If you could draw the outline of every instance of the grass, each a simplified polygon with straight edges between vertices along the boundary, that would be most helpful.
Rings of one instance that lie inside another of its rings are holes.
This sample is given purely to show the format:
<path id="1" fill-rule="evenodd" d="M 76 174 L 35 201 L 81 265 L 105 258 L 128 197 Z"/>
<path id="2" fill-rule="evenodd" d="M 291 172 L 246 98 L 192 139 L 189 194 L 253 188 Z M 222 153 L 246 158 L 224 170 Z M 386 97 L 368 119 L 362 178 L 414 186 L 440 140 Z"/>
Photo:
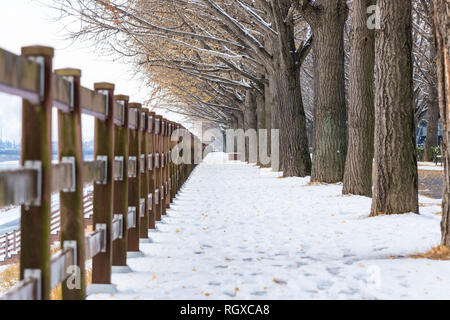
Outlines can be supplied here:
<path id="1" fill-rule="evenodd" d="M 410 255 L 409 257 L 416 259 L 421 259 L 442 260 L 450 260 L 450 248 L 448 247 L 439 245 L 439 246 L 433 248 L 427 252 L 425 253 Z"/>
<path id="2" fill-rule="evenodd" d="M 19 263 L 12 263 L 1 272 L 0 273 L 0 293 L 5 291 L 17 284 L 19 280 L 20 270 Z M 50 292 L 50 300 L 62 300 L 62 285 L 60 284 Z M 86 287 L 92 282 L 92 270 L 88 269 L 86 272 Z M 51 250 L 52 255 L 61 250 L 57 247 L 56 247 Z"/>
<path id="3" fill-rule="evenodd" d="M 19 281 L 20 270 L 19 263 L 12 263 L 1 272 L 0 273 L 0 293 L 3 292 L 12 287 Z M 50 296 L 51 300 L 62 300 L 62 286 L 60 283 L 56 288 L 52 290 Z M 87 268 L 86 273 L 86 287 L 92 283 L 92 270 Z M 52 245 L 51 256 L 60 251 L 60 247 Z M 85 233 L 89 233 L 93 230 L 93 226 L 88 224 L 85 228 Z"/>

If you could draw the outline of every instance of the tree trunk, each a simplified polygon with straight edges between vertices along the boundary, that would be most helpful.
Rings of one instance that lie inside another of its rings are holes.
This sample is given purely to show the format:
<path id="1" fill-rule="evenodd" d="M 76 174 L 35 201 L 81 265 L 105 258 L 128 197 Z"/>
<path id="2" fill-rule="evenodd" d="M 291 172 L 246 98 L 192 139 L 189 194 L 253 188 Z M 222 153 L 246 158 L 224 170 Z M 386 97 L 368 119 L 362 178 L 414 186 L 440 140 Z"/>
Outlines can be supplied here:
<path id="1" fill-rule="evenodd" d="M 428 84 L 428 94 L 427 101 L 428 111 L 427 132 L 424 149 L 424 161 L 434 161 L 432 150 L 432 148 L 438 146 L 438 131 L 439 111 L 438 92 L 437 83 L 430 83 L 430 81 L 437 79 L 437 69 L 435 64 L 431 62 L 430 78 Z M 435 43 L 431 43 L 428 57 L 430 61 L 434 62 L 437 58 L 436 45 Z M 429 20 L 433 30 L 435 29 L 434 24 L 432 19 Z M 433 3 L 430 3 L 432 9 L 433 7 Z"/>
<path id="2" fill-rule="evenodd" d="M 445 0 L 435 0 L 434 18 L 437 56 L 436 64 L 437 64 L 439 103 L 441 115 L 443 140 L 442 145 L 444 160 L 444 184 L 442 210 L 441 233 L 442 233 L 441 244 L 445 246 L 450 246 L 450 189 L 449 168 L 448 129 L 449 128 L 448 119 L 450 114 L 449 110 L 450 106 L 450 3 Z"/>
<path id="3" fill-rule="evenodd" d="M 433 86 L 429 86 L 429 98 L 427 99 L 428 103 L 428 111 L 427 109 L 428 116 L 427 127 L 427 131 L 424 150 L 424 161 L 434 161 L 432 152 L 432 148 L 436 147 L 438 144 L 438 131 L 439 109 L 439 105 L 437 99 L 437 88 Z"/>
<path id="4" fill-rule="evenodd" d="M 263 92 L 262 94 L 257 94 L 256 103 L 257 107 L 256 108 L 257 117 L 258 145 L 258 156 L 257 165 L 262 167 L 262 163 L 260 162 L 259 149 L 259 135 L 261 131 L 262 130 L 266 129 L 265 125 L 266 121 L 265 122 L 266 117 L 265 110 L 265 92 L 264 87 L 261 88 Z"/>
<path id="5" fill-rule="evenodd" d="M 375 40 L 375 32 L 367 27 L 367 8 L 375 3 L 375 0 L 362 0 L 353 2 L 350 40 L 350 66 L 349 72 L 350 76 L 349 91 L 348 126 L 348 146 L 345 166 L 343 186 L 342 194 L 353 194 L 371 197 L 372 193 L 372 177 L 374 130 L 374 90 L 373 86 L 374 78 Z"/>
<path id="6" fill-rule="evenodd" d="M 257 103 L 255 94 L 251 90 L 247 90 L 245 99 L 244 122 L 244 131 L 250 135 L 245 137 L 245 161 L 252 162 L 256 160 L 255 157 L 251 156 L 250 154 L 251 148 L 254 152 L 253 148 L 256 146 L 250 146 L 251 143 L 257 143 L 257 141 L 251 141 L 250 137 L 254 133 L 250 132 L 253 130 L 256 138 L 257 118 Z"/>
<path id="7" fill-rule="evenodd" d="M 280 124 L 279 128 L 280 132 L 280 166 L 284 176 L 298 176 L 302 177 L 310 175 L 311 169 L 311 159 L 309 155 L 309 151 L 306 126 L 306 118 L 301 95 L 299 73 L 294 70 L 287 68 L 283 62 L 275 75 L 276 104 L 275 115 L 278 119 L 276 122 Z"/>
<path id="8" fill-rule="evenodd" d="M 418 213 L 418 184 L 417 165 L 415 149 L 414 115 L 413 104 L 412 49 L 411 0 L 378 0 L 381 14 L 381 29 L 376 32 L 376 78 L 375 111 L 375 179 L 371 212 L 371 216 L 412 212 Z"/>
<path id="9" fill-rule="evenodd" d="M 309 153 L 306 124 L 306 117 L 301 94 L 300 75 L 300 67 L 302 62 L 296 52 L 293 18 L 285 19 L 290 9 L 292 4 L 290 0 L 279 0 L 275 6 L 280 14 L 276 15 L 275 22 L 278 32 L 276 40 L 272 45 L 274 59 L 276 66 L 272 71 L 273 91 L 271 87 L 271 93 L 274 94 L 275 102 L 273 113 L 279 131 L 280 143 L 280 156 L 279 163 L 284 176 L 298 176 L 302 177 L 310 175 L 311 169 L 311 161 Z"/>
<path id="10" fill-rule="evenodd" d="M 313 48 L 314 52 L 315 74 L 315 118 L 314 132 L 315 138 L 315 148 L 313 158 L 311 181 L 315 182 L 336 183 L 343 179 L 347 145 L 346 136 L 346 111 L 344 69 L 344 48 L 343 33 L 348 9 L 344 0 L 324 0 L 320 2 L 321 8 L 314 17 L 308 19 L 313 31 L 314 37 Z"/>

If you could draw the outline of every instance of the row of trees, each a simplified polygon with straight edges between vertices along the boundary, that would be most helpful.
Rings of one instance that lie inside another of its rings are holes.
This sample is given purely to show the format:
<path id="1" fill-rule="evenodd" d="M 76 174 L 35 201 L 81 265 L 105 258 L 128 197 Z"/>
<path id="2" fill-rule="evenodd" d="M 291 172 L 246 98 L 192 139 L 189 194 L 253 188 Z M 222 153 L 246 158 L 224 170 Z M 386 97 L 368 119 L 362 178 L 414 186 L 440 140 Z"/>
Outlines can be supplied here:
<path id="1" fill-rule="evenodd" d="M 415 126 L 426 114 L 428 118 L 428 136 L 424 156 L 429 160 L 431 147 L 437 143 L 437 125 L 439 117 L 438 94 L 439 73 L 436 64 L 442 54 L 443 47 L 437 49 L 434 32 L 443 24 L 443 35 L 448 37 L 448 24 L 439 17 L 445 7 L 448 11 L 448 2 L 428 0 L 231 0 L 53 0 L 62 16 L 82 21 L 80 28 L 72 31 L 75 38 L 89 38 L 102 45 L 104 49 L 130 59 L 145 76 L 153 91 L 150 102 L 193 119 L 201 119 L 221 128 L 280 129 L 280 167 L 285 176 L 311 176 L 311 182 L 326 183 L 343 182 L 343 193 L 373 196 L 371 215 L 418 212 L 418 180 L 415 147 Z M 311 160 L 307 133 L 313 144 L 313 156 Z"/>

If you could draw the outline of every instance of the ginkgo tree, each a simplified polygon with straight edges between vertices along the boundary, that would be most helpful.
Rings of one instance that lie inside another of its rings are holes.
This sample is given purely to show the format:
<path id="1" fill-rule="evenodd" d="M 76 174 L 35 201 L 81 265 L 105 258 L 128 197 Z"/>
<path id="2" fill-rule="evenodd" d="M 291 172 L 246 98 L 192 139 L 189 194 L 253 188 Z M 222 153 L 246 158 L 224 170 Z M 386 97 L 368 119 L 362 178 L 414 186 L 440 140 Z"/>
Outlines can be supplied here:
<path id="1" fill-rule="evenodd" d="M 298 2 L 289 0 L 271 1 L 260 0 L 256 1 L 241 0 L 233 2 L 205 0 L 197 1 L 156 1 L 80 0 L 70 1 L 54 0 L 55 6 L 65 15 L 82 20 L 81 28 L 74 33 L 74 37 L 90 37 L 107 48 L 125 57 L 131 58 L 148 75 L 154 85 L 163 87 L 157 75 L 163 69 L 172 70 L 174 84 L 167 86 L 166 80 L 163 91 L 180 95 L 181 89 L 176 87 L 177 75 L 183 73 L 196 83 L 202 83 L 202 93 L 206 89 L 217 98 L 219 89 L 222 104 L 232 96 L 239 97 L 242 116 L 249 120 L 244 122 L 255 127 L 256 113 L 270 114 L 270 128 L 280 129 L 280 165 L 285 175 L 305 176 L 310 174 L 311 168 L 306 127 L 306 117 L 301 94 L 300 68 L 311 47 L 312 38 L 308 26 L 297 10 Z M 188 90 L 181 95 L 195 100 L 197 105 L 203 107 L 209 102 L 209 110 L 222 109 L 223 105 L 215 107 L 211 101 L 204 101 L 196 90 Z M 245 96 L 252 102 L 251 112 L 245 112 Z M 253 102 L 261 104 L 254 109 Z"/>

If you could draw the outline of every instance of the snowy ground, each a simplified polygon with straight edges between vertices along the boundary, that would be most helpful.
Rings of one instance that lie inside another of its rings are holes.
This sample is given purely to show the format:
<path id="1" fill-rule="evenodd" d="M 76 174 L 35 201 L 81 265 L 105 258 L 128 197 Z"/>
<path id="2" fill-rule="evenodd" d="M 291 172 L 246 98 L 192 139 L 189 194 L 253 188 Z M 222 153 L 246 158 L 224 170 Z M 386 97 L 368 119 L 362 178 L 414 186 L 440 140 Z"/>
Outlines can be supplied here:
<path id="1" fill-rule="evenodd" d="M 434 162 L 419 162 L 417 163 L 418 167 L 418 170 L 438 171 L 443 171 L 444 169 L 443 165 L 432 163 Z"/>
<path id="2" fill-rule="evenodd" d="M 421 197 L 421 215 L 413 214 L 368 218 L 371 200 L 365 197 L 341 195 L 341 185 L 308 185 L 308 178 L 277 178 L 277 174 L 240 162 L 223 162 L 223 153 L 212 153 L 197 168 L 174 203 L 156 232 L 149 232 L 154 243 L 140 245 L 146 257 L 129 259 L 129 264 L 134 273 L 112 275 L 119 292 L 113 295 L 103 294 L 91 295 L 89 299 L 342 299 L 413 299 L 450 298 L 450 262 L 412 259 L 407 255 L 426 251 L 439 244 L 440 236 L 440 200 Z"/>

